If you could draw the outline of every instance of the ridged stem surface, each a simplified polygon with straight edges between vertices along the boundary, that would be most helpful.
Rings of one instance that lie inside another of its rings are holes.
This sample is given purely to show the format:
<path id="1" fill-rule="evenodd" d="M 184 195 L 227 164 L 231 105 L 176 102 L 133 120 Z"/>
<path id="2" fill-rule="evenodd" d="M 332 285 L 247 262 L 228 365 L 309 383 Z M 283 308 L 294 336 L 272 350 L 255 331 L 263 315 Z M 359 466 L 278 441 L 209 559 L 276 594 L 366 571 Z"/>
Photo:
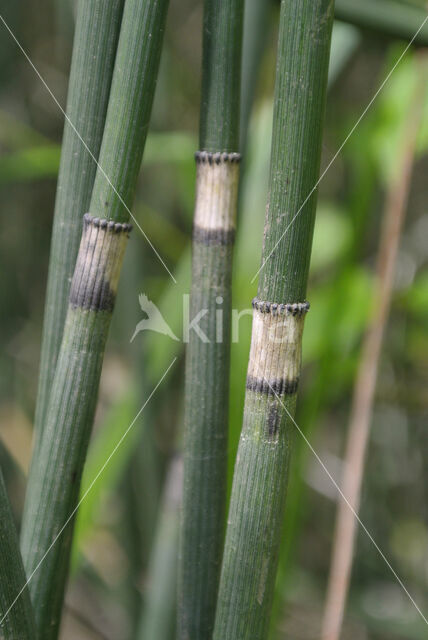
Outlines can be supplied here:
<path id="1" fill-rule="evenodd" d="M 26 588 L 20 593 L 25 584 L 26 579 L 19 546 L 17 533 L 10 504 L 1 470 L 0 471 L 0 637 L 4 640 L 35 640 L 36 636 L 35 621 L 28 588 Z M 18 599 L 14 602 L 19 593 Z"/>
<path id="2" fill-rule="evenodd" d="M 68 569 L 73 519 L 95 408 L 104 352 L 129 225 L 118 222 L 129 218 L 127 207 L 131 206 L 148 127 L 160 56 L 168 0 L 126 0 L 123 15 L 103 139 L 90 207 L 93 214 L 101 213 L 100 217 L 85 215 L 85 223 L 70 294 L 70 300 L 62 342 L 46 415 L 46 433 L 37 456 L 32 460 L 25 503 L 21 544 L 27 576 L 31 577 L 30 590 L 35 610 L 39 640 L 54 640 L 57 636 Z"/>
<path id="3" fill-rule="evenodd" d="M 129 214 L 126 208 L 132 204 L 149 124 L 158 71 L 168 5 L 168 0 L 126 0 L 124 10 L 104 134 L 99 159 L 103 171 L 97 170 L 89 211 L 92 215 L 124 222 L 128 220 Z"/>
<path id="4" fill-rule="evenodd" d="M 248 370 L 243 425 L 235 468 L 218 599 L 214 635 L 215 640 L 266 640 L 277 568 L 281 528 L 284 514 L 290 444 L 294 428 L 291 419 L 294 413 L 300 369 L 302 331 L 308 305 L 305 301 L 316 201 L 316 190 L 310 193 L 318 180 L 331 33 L 334 6 L 332 0 L 283 0 L 281 6 L 269 191 L 258 296 L 253 302 L 254 311 L 251 347 Z"/>
<path id="5" fill-rule="evenodd" d="M 37 459 L 33 459 L 30 471 L 23 518 L 21 547 L 35 613 L 39 639 L 44 640 L 57 638 L 69 560 L 75 508 L 79 493 L 81 476 L 95 410 L 104 350 L 111 318 L 121 265 L 130 226 L 91 218 L 86 214 L 84 229 L 71 289 L 70 302 L 48 408 L 45 432 Z"/>
<path id="6" fill-rule="evenodd" d="M 202 81 L 201 111 L 200 116 L 200 150 L 213 152 L 237 152 L 239 147 L 239 133 L 242 31 L 243 15 L 243 0 L 205 0 L 204 5 Z"/>
<path id="7" fill-rule="evenodd" d="M 190 299 L 190 324 L 187 338 L 185 385 L 184 464 L 184 486 L 180 536 L 178 595 L 178 637 L 182 640 L 210 640 L 212 635 L 224 537 L 227 481 L 228 413 L 230 352 L 231 294 L 232 262 L 238 192 L 239 166 L 239 128 L 243 0 L 205 0 L 204 10 L 202 83 L 200 130 L 200 150 L 197 154 L 196 198 L 193 230 L 192 281 Z"/>
<path id="8" fill-rule="evenodd" d="M 164 495 L 160 507 L 160 511 L 151 558 L 148 569 L 148 577 L 147 582 L 148 592 L 136 640 L 172 640 L 175 636 L 175 631 L 177 595 L 177 557 L 181 500 L 182 496 L 182 458 L 177 458 L 172 461 L 166 480 Z"/>
<path id="9" fill-rule="evenodd" d="M 35 420 L 35 452 L 39 448 L 44 427 L 48 401 L 61 342 L 67 310 L 70 285 L 75 265 L 81 234 L 83 214 L 88 211 L 97 167 L 93 157 L 97 159 L 101 145 L 122 15 L 123 0 L 80 0 L 77 13 L 66 113 L 68 117 L 65 121 L 54 215 L 44 319 L 39 380 Z"/>
<path id="10" fill-rule="evenodd" d="M 189 324 L 185 381 L 184 488 L 180 543 L 179 588 L 179 637 L 185 640 L 209 639 L 212 634 L 224 536 L 227 481 L 228 408 L 230 349 L 231 285 L 233 248 L 238 187 L 239 159 L 238 154 L 221 154 L 219 165 L 210 153 L 197 154 L 197 189 L 193 238 L 192 281 L 189 318 L 191 323 L 196 318 L 195 329 Z"/>

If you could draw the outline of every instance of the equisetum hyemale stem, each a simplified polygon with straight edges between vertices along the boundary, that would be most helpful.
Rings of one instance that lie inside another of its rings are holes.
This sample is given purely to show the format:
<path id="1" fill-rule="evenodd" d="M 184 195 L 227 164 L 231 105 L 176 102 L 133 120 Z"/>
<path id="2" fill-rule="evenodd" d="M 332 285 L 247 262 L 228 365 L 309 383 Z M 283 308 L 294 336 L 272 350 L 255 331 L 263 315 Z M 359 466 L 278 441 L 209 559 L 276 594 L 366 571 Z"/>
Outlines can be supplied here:
<path id="1" fill-rule="evenodd" d="M 82 470 L 94 415 L 104 350 L 113 309 L 121 265 L 131 225 L 85 216 L 83 232 L 71 288 L 69 307 L 47 414 L 44 437 L 39 450 L 38 463 L 43 465 L 43 473 L 30 473 L 31 480 L 28 484 L 21 545 L 35 608 L 36 620 L 40 638 L 55 638 L 57 634 L 69 560 L 72 526 L 68 526 L 73 519 L 79 491 Z"/>
<path id="2" fill-rule="evenodd" d="M 264 396 L 271 396 L 294 395 L 297 390 L 299 380 L 301 361 L 301 346 L 304 318 L 310 303 L 278 304 L 261 301 L 256 298 L 252 302 L 253 310 L 253 321 L 252 338 L 246 384 L 248 390 Z M 272 416 L 271 435 L 276 436 L 274 415 Z"/>
<path id="3" fill-rule="evenodd" d="M 104 132 L 90 205 L 90 215 L 85 216 L 83 233 L 70 292 L 70 301 L 62 341 L 45 420 L 45 432 L 38 455 L 32 459 L 25 503 L 22 533 L 22 552 L 35 613 L 39 640 L 53 640 L 57 638 L 69 560 L 73 521 L 95 408 L 104 352 L 124 250 L 130 229 L 128 222 L 148 129 L 159 63 L 168 4 L 168 0 L 126 0 L 124 8 Z"/>
<path id="4" fill-rule="evenodd" d="M 227 480 L 228 414 L 229 384 L 232 262 L 238 196 L 240 92 L 243 0 L 205 0 L 204 7 L 202 79 L 199 150 L 196 154 L 196 195 L 193 232 L 192 279 L 190 302 L 190 323 L 186 356 L 185 393 L 183 506 L 181 515 L 178 590 L 178 639 L 183 640 L 209 640 L 212 636 L 224 538 Z"/>
<path id="5" fill-rule="evenodd" d="M 3 478 L 3 474 L 0 469 L 0 639 L 5 640 L 36 640 L 36 629 L 33 611 L 28 586 L 20 593 L 26 581 L 17 534 L 10 504 Z"/>
<path id="6" fill-rule="evenodd" d="M 177 596 L 177 559 L 180 513 L 182 498 L 182 469 L 183 465 L 181 457 L 175 457 L 171 462 L 165 482 L 164 494 L 160 506 L 160 510 L 156 533 L 147 574 L 147 595 L 144 599 L 144 608 L 139 626 L 136 640 L 171 640 L 175 637 Z"/>
<path id="7" fill-rule="evenodd" d="M 190 318 L 199 318 L 198 329 L 189 334 L 186 364 L 184 481 L 179 584 L 179 626 L 181 638 L 201 639 L 208 638 L 213 626 L 224 534 L 227 473 L 229 366 L 230 356 L 231 278 L 240 157 L 237 153 L 215 153 L 200 152 L 196 154 L 197 172 L 196 198 L 193 235 L 192 285 L 190 303 Z"/>
<path id="8" fill-rule="evenodd" d="M 50 391 L 53 379 L 67 311 L 69 294 L 81 234 L 82 214 L 88 210 L 97 167 L 94 158 L 98 159 L 103 134 L 123 7 L 123 0 L 80 0 L 78 7 L 67 103 L 67 118 L 65 122 L 56 198 L 45 309 L 43 324 L 43 335 L 35 420 L 35 457 L 41 443 Z"/>
<path id="9" fill-rule="evenodd" d="M 316 185 L 319 172 L 330 44 L 334 5 L 333 0 L 282 0 L 281 6 L 268 205 L 266 215 L 262 260 L 257 298 L 253 302 L 253 323 L 242 430 L 235 467 L 215 622 L 213 640 L 265 640 L 267 636 L 277 568 L 282 523 L 284 514 L 289 458 L 301 358 L 301 347 L 304 319 L 310 305 L 305 300 L 316 203 Z"/>

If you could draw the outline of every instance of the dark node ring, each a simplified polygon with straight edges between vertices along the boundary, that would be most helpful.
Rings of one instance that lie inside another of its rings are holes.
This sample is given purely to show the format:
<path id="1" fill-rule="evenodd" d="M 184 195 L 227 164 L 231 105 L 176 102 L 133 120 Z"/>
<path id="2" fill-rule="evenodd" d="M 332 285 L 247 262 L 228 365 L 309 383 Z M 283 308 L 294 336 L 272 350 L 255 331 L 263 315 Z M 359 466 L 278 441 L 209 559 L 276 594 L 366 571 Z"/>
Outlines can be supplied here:
<path id="1" fill-rule="evenodd" d="M 223 245 L 221 246 L 233 245 L 235 240 L 235 228 L 225 229 L 220 228 L 214 229 L 207 229 L 194 225 L 193 230 L 193 240 L 197 243 L 207 246 Z"/>
<path id="2" fill-rule="evenodd" d="M 130 233 L 132 229 L 132 224 L 115 222 L 112 220 L 102 218 L 94 217 L 90 213 L 85 213 L 83 217 L 85 227 L 92 226 L 107 230 L 114 233 Z"/>
<path id="3" fill-rule="evenodd" d="M 233 153 L 219 152 L 214 153 L 205 151 L 197 151 L 195 154 L 195 159 L 197 164 L 203 164 L 207 163 L 211 165 L 216 164 L 218 165 L 222 163 L 240 163 L 241 159 L 241 154 L 237 153 Z"/>
<path id="4" fill-rule="evenodd" d="M 246 381 L 246 388 L 248 390 L 270 396 L 291 395 L 295 394 L 297 392 L 299 381 L 298 377 L 293 380 L 283 379 L 276 379 L 268 380 L 260 378 L 256 378 L 248 374 Z"/>
<path id="5" fill-rule="evenodd" d="M 266 301 L 262 301 L 255 297 L 252 301 L 253 308 L 261 313 L 265 313 L 275 315 L 286 315 L 301 316 L 309 311 L 310 305 L 308 301 L 296 303 L 289 303 L 283 304 L 273 303 Z"/>

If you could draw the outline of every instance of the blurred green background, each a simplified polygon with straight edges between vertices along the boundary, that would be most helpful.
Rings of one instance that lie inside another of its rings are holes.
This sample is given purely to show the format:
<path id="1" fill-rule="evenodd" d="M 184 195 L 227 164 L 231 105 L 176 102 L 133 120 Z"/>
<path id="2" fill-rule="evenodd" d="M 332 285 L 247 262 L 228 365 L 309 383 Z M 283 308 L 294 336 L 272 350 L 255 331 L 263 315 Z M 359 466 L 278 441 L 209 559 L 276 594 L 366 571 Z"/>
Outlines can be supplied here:
<path id="1" fill-rule="evenodd" d="M 182 331 L 182 295 L 189 291 L 191 233 L 199 110 L 202 3 L 195 0 L 172 0 L 151 125 L 133 212 L 178 281 L 174 285 L 137 228 L 130 241 L 103 372 L 96 422 L 81 491 L 89 486 L 174 357 L 179 358 L 90 491 L 78 514 L 71 578 L 67 596 L 62 638 L 132 640 L 153 585 L 150 561 L 164 479 L 172 456 L 181 446 L 184 346 L 162 335 L 143 333 L 130 345 L 136 324 L 142 317 L 137 294 L 144 293 L 157 304 L 177 336 Z M 339 483 L 350 404 L 362 337 L 369 316 L 375 259 L 385 194 L 399 161 L 400 137 L 411 106 L 418 71 L 414 51 L 408 52 L 320 184 L 309 293 L 310 307 L 304 338 L 304 368 L 296 421 Z M 52 218 L 64 117 L 4 27 L 0 23 L 0 341 L 0 457 L 19 526 L 29 460 Z M 428 92 L 406 219 L 399 252 L 392 307 L 381 358 L 360 517 L 421 608 L 428 612 L 428 212 L 427 208 Z M 296 431 L 271 638 L 301 640 L 318 638 L 327 579 L 337 494 L 329 479 Z M 267 1 L 255 31 L 250 24 L 256 2 L 249 2 L 244 46 L 255 55 L 244 67 L 242 112 L 244 157 L 234 275 L 234 309 L 248 309 L 257 285 L 250 282 L 259 267 L 268 178 L 278 5 Z M 403 50 L 406 43 L 335 22 L 322 164 L 325 168 Z M 359 531 L 343 639 L 355 640 L 426 639 L 426 625 L 364 532 Z M 65 106 L 75 10 L 72 0 L 2 0 L 2 15 L 61 104 Z M 240 431 L 251 324 L 249 316 L 242 316 L 239 339 L 232 349 L 230 425 L 230 477 Z M 174 561 L 163 565 L 167 583 L 174 585 Z"/>

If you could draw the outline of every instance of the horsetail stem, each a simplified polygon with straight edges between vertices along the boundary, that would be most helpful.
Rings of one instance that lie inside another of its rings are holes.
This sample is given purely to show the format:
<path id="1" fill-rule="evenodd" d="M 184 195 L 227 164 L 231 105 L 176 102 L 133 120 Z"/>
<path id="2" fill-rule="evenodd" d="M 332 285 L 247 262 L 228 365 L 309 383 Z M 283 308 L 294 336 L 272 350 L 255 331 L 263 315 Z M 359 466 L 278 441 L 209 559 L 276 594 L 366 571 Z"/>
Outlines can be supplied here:
<path id="1" fill-rule="evenodd" d="M 68 569 L 72 530 L 70 519 L 78 499 L 81 476 L 95 410 L 102 360 L 113 308 L 120 268 L 130 228 L 129 225 L 98 220 L 86 214 L 84 228 L 70 294 L 70 302 L 47 414 L 45 433 L 37 458 L 31 465 L 23 519 L 22 551 L 36 616 L 39 638 L 56 638 Z"/>
<path id="2" fill-rule="evenodd" d="M 239 136 L 242 30 L 243 16 L 243 0 L 205 0 L 204 7 L 202 76 L 200 122 L 200 149 L 209 152 L 237 152 L 239 147 Z"/>
<path id="3" fill-rule="evenodd" d="M 124 10 L 103 140 L 91 204 L 91 214 L 102 212 L 102 218 L 86 214 L 81 242 L 71 288 L 69 306 L 46 418 L 45 433 L 37 458 L 32 461 L 24 510 L 22 548 L 27 576 L 31 576 L 30 590 L 35 608 L 39 639 L 53 640 L 57 637 L 69 561 L 72 526 L 79 491 L 81 476 L 94 415 L 105 345 L 108 334 L 120 270 L 130 225 L 125 222 L 132 199 L 148 126 L 168 4 L 167 0 L 126 0 Z"/>
<path id="4" fill-rule="evenodd" d="M 88 211 L 96 170 L 94 158 L 98 158 L 102 139 L 124 0 L 80 0 L 78 7 L 74 40 L 65 123 L 57 187 L 43 328 L 39 381 L 35 419 L 35 452 L 39 449 L 44 427 L 48 402 L 66 317 L 70 285 L 75 265 L 80 238 L 83 212 Z"/>
<path id="5" fill-rule="evenodd" d="M 267 636 L 277 565 L 286 491 L 288 461 L 293 427 L 289 418 L 294 414 L 300 369 L 301 346 L 304 318 L 309 306 L 305 299 L 316 203 L 315 192 L 310 196 L 297 217 L 295 216 L 316 183 L 319 173 L 323 122 L 334 0 L 282 0 L 281 6 L 268 205 L 265 226 L 262 265 L 257 298 L 253 301 L 254 313 L 242 432 L 236 462 L 217 607 L 214 640 L 264 640 Z"/>
<path id="6" fill-rule="evenodd" d="M 200 131 L 200 151 L 196 153 L 197 175 L 193 237 L 192 280 L 190 302 L 190 318 L 200 317 L 199 330 L 190 332 L 186 356 L 184 448 L 184 484 L 180 539 L 178 603 L 178 637 L 184 640 L 200 640 L 210 638 L 212 634 L 223 544 L 227 481 L 228 394 L 229 381 L 232 260 L 239 179 L 239 115 L 243 0 L 206 0 L 204 7 L 202 91 Z"/>
<path id="7" fill-rule="evenodd" d="M 36 631 L 33 608 L 30 599 L 28 586 L 20 593 L 26 581 L 15 525 L 10 504 L 1 470 L 0 471 L 0 637 L 4 640 L 36 640 Z"/>
<path id="8" fill-rule="evenodd" d="M 122 27 L 121 31 L 105 128 L 100 155 L 100 163 L 102 170 L 97 170 L 89 211 L 94 215 L 123 222 L 129 220 L 129 207 L 133 200 L 147 134 L 157 77 L 168 4 L 168 0 L 126 0 Z"/>
<path id="9" fill-rule="evenodd" d="M 176 608 L 177 556 L 179 529 L 179 515 L 182 499 L 182 480 L 183 466 L 181 457 L 175 457 L 171 462 L 166 479 L 164 493 L 161 503 L 159 516 L 154 544 L 148 569 L 147 581 L 148 585 L 148 595 L 144 607 L 137 635 L 137 640 L 172 640 L 175 636 Z"/>

